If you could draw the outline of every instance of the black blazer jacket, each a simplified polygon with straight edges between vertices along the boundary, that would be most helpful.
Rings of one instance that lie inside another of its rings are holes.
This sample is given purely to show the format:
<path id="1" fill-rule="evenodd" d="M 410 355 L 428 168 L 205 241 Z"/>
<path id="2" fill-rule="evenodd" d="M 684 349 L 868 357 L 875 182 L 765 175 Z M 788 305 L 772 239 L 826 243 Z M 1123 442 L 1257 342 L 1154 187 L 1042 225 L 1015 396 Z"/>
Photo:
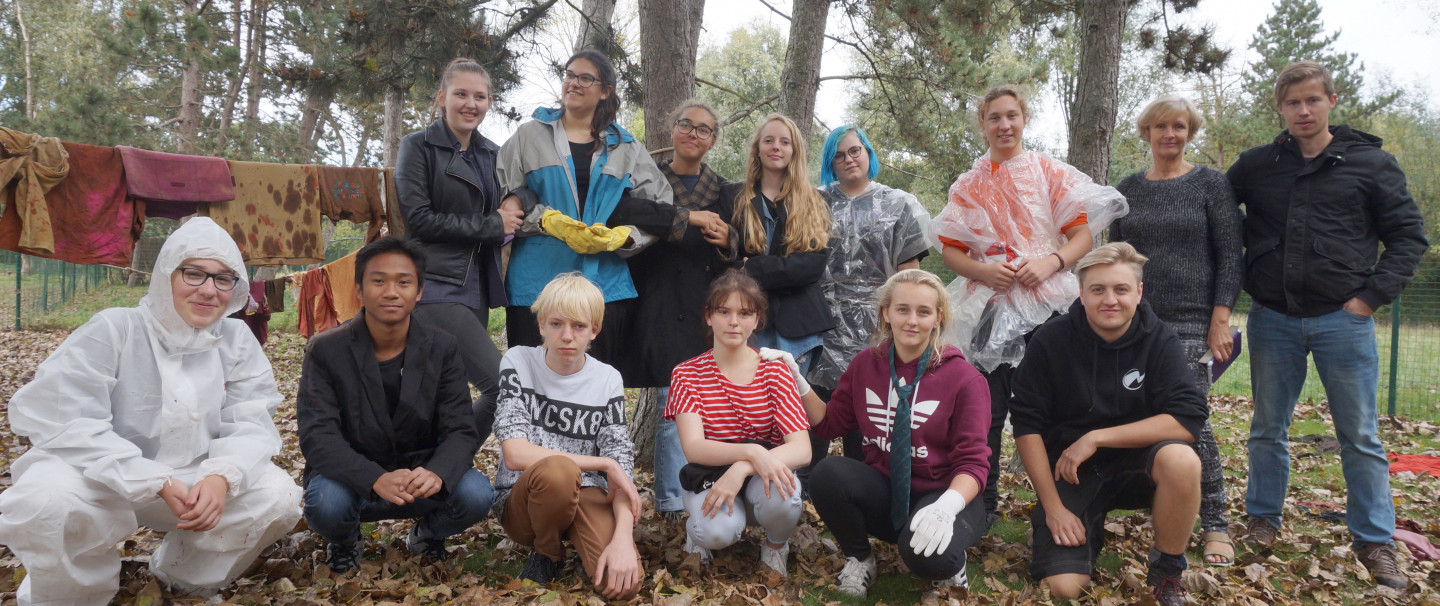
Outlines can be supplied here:
<path id="1" fill-rule="evenodd" d="M 307 344 L 297 396 L 299 439 L 306 463 L 304 482 L 316 473 L 345 484 L 360 495 L 373 495 L 372 485 L 383 474 L 394 469 L 422 467 L 435 473 L 445 482 L 441 494 L 446 494 L 472 466 L 479 444 L 465 371 L 453 336 L 412 316 L 409 330 L 398 406 L 392 416 L 389 411 L 363 309 L 357 316 L 335 328 L 317 335 Z"/>

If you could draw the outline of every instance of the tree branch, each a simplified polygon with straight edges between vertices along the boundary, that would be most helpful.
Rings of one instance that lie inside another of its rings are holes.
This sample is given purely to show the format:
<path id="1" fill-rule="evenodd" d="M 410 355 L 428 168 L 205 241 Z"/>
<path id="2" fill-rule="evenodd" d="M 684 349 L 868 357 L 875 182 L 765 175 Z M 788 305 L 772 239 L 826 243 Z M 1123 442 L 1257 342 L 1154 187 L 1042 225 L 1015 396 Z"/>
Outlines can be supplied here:
<path id="1" fill-rule="evenodd" d="M 546 0 L 538 4 L 534 4 L 520 10 L 522 17 L 498 36 L 495 45 L 502 48 L 508 43 L 509 39 L 535 24 L 556 4 L 559 0 Z"/>

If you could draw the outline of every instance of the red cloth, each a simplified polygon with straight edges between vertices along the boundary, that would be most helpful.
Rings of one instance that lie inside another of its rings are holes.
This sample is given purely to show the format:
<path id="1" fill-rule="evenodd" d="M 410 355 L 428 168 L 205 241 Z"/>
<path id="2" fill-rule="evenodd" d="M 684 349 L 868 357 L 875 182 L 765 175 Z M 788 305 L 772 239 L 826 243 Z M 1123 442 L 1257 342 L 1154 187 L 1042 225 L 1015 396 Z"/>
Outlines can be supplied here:
<path id="1" fill-rule="evenodd" d="M 307 339 L 318 333 L 338 325 L 334 302 L 327 273 L 322 269 L 317 268 L 306 272 L 300 276 L 300 290 L 296 304 L 298 320 L 298 331 Z"/>
<path id="2" fill-rule="evenodd" d="M 785 435 L 808 429 L 809 423 L 800 403 L 795 382 L 789 368 L 781 361 L 762 361 L 749 385 L 738 385 L 726 379 L 716 363 L 712 350 L 677 366 L 672 373 L 672 382 L 663 418 L 672 419 L 681 413 L 698 413 L 702 419 L 706 439 L 724 442 L 756 441 L 774 446 L 782 444 Z"/>
<path id="3" fill-rule="evenodd" d="M 1421 455 L 1405 455 L 1391 452 L 1387 456 L 1392 462 L 1388 470 L 1392 474 L 1409 471 L 1421 475 L 1428 473 L 1435 477 L 1440 478 L 1440 457 Z"/>
<path id="4" fill-rule="evenodd" d="M 143 229 L 143 204 L 127 197 L 127 187 L 121 154 L 116 148 L 61 142 L 67 153 L 70 167 L 69 175 L 45 194 L 53 232 L 54 254 L 36 254 L 40 251 L 20 250 L 19 241 L 23 226 L 16 210 L 14 187 L 8 190 L 4 212 L 0 219 L 0 248 L 80 264 L 129 265 L 135 243 Z"/>
<path id="5" fill-rule="evenodd" d="M 248 295 L 250 299 L 245 308 L 237 312 L 230 317 L 242 320 L 250 329 L 262 346 L 268 341 L 268 322 L 272 314 L 271 310 L 264 305 L 266 283 L 261 281 L 251 283 Z"/>
<path id="6" fill-rule="evenodd" d="M 196 203 L 229 201 L 235 198 L 233 179 L 227 161 L 220 158 L 164 153 L 123 146 L 119 146 L 130 196 L 146 201 L 145 216 L 177 219 L 197 213 Z"/>

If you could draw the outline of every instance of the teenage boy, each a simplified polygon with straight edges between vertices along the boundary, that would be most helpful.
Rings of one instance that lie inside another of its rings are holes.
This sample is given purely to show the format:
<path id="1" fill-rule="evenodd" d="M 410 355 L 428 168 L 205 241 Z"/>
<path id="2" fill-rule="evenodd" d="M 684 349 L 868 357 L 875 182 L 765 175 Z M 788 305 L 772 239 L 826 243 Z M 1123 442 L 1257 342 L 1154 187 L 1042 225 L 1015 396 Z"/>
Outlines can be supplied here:
<path id="1" fill-rule="evenodd" d="M 363 308 L 352 320 L 317 336 L 307 345 L 297 399 L 300 444 L 305 460 L 305 516 L 310 527 L 328 541 L 326 564 L 337 574 L 357 567 L 361 556 L 360 523 L 386 519 L 418 518 L 406 539 L 408 549 L 430 562 L 447 559 L 445 540 L 478 522 L 489 510 L 494 496 L 488 478 L 472 467 L 478 442 L 467 377 L 454 337 L 411 316 L 422 289 L 426 258 L 419 242 L 385 237 L 363 247 L 356 255 L 355 276 Z"/>
<path id="2" fill-rule="evenodd" d="M 1396 564 L 1392 548 L 1395 520 L 1386 453 L 1377 435 L 1378 354 L 1372 313 L 1401 294 L 1428 247 L 1421 213 L 1406 189 L 1405 177 L 1393 156 L 1381 150 L 1380 138 L 1328 121 L 1337 99 L 1330 72 L 1314 61 L 1301 61 L 1284 67 L 1275 84 L 1275 102 L 1288 127 L 1272 143 L 1244 151 L 1227 173 L 1239 204 L 1244 205 L 1247 272 L 1245 288 L 1254 301 L 1248 318 L 1253 412 L 1249 441 L 1249 470 L 1246 500 L 1248 539 L 1265 549 L 1279 536 L 1289 472 L 1288 428 L 1306 377 L 1307 355 L 1313 354 L 1339 439 L 1348 500 L 1346 519 L 1357 554 L 1379 584 L 1403 589 L 1408 581 Z"/>
<path id="3" fill-rule="evenodd" d="M 585 572 L 597 591 L 611 599 L 628 599 L 637 593 L 643 574 L 631 532 L 641 513 L 639 495 L 630 477 L 634 451 L 625 422 L 625 397 L 619 372 L 585 353 L 600 331 L 606 307 L 600 289 L 578 273 L 566 273 L 549 281 L 531 307 L 543 339 L 542 347 L 514 346 L 507 351 L 500 363 L 500 393 L 494 430 L 502 448 L 495 485 L 502 525 L 510 539 L 534 549 L 520 577 L 544 584 L 552 581 L 566 552 L 562 539 L 568 538 L 579 552 Z"/>
<path id="4" fill-rule="evenodd" d="M 1187 564 L 1184 554 L 1199 509 L 1201 463 L 1192 444 L 1208 414 L 1204 396 L 1194 384 L 1179 338 L 1141 300 L 1144 257 L 1127 243 L 1116 242 L 1093 249 L 1075 265 L 1082 292 L 1067 314 L 1050 320 L 1036 332 L 1016 373 L 1011 408 L 1018 452 L 1040 501 L 1032 514 L 1033 535 L 1032 576 L 1048 584 L 1054 597 L 1074 600 L 1088 583 L 1105 538 L 1104 521 L 1109 510 L 1151 508 L 1155 540 L 1150 552 L 1148 578 L 1158 604 L 1168 606 L 1186 603 L 1180 577 Z"/>

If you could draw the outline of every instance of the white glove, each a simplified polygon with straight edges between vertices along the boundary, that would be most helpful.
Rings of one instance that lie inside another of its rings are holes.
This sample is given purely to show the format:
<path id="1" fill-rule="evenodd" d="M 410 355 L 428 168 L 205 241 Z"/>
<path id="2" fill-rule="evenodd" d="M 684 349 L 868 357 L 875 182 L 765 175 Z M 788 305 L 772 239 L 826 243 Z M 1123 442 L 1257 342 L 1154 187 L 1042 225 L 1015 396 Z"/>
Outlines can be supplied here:
<path id="1" fill-rule="evenodd" d="M 966 500 L 960 493 L 952 489 L 947 489 L 935 502 L 917 511 L 913 517 L 909 526 L 913 534 L 909 544 L 912 550 L 918 555 L 928 557 L 937 552 L 944 552 L 951 541 L 953 535 L 955 517 L 966 507 Z"/>
<path id="2" fill-rule="evenodd" d="M 772 361 L 779 360 L 783 361 L 790 370 L 797 386 L 798 395 L 802 397 L 811 392 L 811 387 L 799 371 L 799 367 L 792 354 L 782 350 L 762 347 L 759 351 L 760 358 L 765 361 Z"/>

